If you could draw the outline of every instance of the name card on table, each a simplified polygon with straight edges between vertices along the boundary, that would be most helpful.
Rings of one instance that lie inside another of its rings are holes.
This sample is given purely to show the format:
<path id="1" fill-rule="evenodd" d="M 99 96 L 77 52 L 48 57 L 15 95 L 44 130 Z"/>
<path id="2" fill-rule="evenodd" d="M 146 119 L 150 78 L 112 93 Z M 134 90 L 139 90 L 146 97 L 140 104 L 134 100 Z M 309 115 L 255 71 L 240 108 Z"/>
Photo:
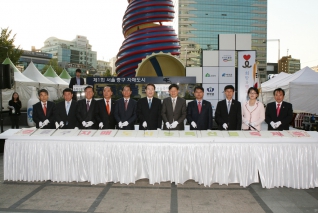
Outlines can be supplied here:
<path id="1" fill-rule="evenodd" d="M 168 131 L 164 130 L 166 131 L 160 131 L 158 136 L 161 137 L 179 137 L 179 132 L 177 131 Z"/>
<path id="2" fill-rule="evenodd" d="M 118 130 L 108 129 L 104 129 L 102 130 L 97 130 L 95 134 L 94 133 L 94 137 L 114 137 L 116 134 Z"/>
<path id="3" fill-rule="evenodd" d="M 191 137 L 195 138 L 198 137 L 197 132 L 198 131 L 179 131 L 180 138 L 181 137 Z"/>
<path id="4" fill-rule="evenodd" d="M 142 131 L 144 130 L 139 130 L 137 133 L 137 137 L 152 137 L 157 138 L 158 136 L 158 130 L 148 130 Z"/>
<path id="5" fill-rule="evenodd" d="M 264 133 L 267 134 L 268 134 L 268 137 L 294 137 L 286 131 L 268 131 L 265 133 L 265 130 Z"/>
<path id="6" fill-rule="evenodd" d="M 115 137 L 136 137 L 137 133 L 137 131 L 133 130 L 118 130 L 118 131 Z"/>
<path id="7" fill-rule="evenodd" d="M 92 137 L 95 133 L 97 130 L 81 130 L 78 135 L 79 136 L 88 137 Z"/>
<path id="8" fill-rule="evenodd" d="M 241 138 L 245 138 L 245 136 L 243 132 L 241 131 L 221 131 L 224 137 L 228 137 Z"/>
<path id="9" fill-rule="evenodd" d="M 205 131 L 207 130 L 202 130 L 201 133 L 201 137 L 224 137 L 222 133 L 222 131 L 211 131 L 209 130 Z"/>
<path id="10" fill-rule="evenodd" d="M 14 134 L 14 135 L 19 136 L 29 136 L 33 134 L 37 129 L 34 127 L 30 128 L 23 128 Z"/>
<path id="11" fill-rule="evenodd" d="M 288 133 L 294 137 L 311 137 L 306 131 L 298 130 L 290 130 L 292 131 L 287 131 Z"/>
<path id="12" fill-rule="evenodd" d="M 243 135 L 244 133 L 245 137 L 250 138 L 268 138 L 269 136 L 270 135 L 266 134 L 266 132 L 259 131 L 261 132 L 255 131 L 243 131 Z"/>
<path id="13" fill-rule="evenodd" d="M 50 136 L 57 130 L 55 129 L 39 129 L 31 135 L 32 137 L 35 136 Z"/>
<path id="14" fill-rule="evenodd" d="M 68 137 L 77 136 L 81 130 L 71 129 L 59 129 L 51 136 L 64 137 Z"/>

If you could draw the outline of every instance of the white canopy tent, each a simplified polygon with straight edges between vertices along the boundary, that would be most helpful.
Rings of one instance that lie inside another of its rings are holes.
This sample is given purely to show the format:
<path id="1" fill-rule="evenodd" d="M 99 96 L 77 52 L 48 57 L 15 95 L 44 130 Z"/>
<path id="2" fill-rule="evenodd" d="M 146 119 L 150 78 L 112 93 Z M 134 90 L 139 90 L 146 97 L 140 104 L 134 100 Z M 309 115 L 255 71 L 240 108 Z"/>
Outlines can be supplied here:
<path id="1" fill-rule="evenodd" d="M 268 87 L 265 92 L 262 87 L 262 93 L 267 93 L 268 97 L 273 95 L 273 91 L 277 88 L 282 88 L 285 92 L 285 96 L 284 100 L 293 104 L 293 110 L 295 111 L 311 113 L 318 114 L 318 97 L 316 93 L 318 90 L 318 73 L 317 73 L 308 67 L 306 67 L 293 74 L 284 78 Z M 275 100 L 273 97 L 271 101 Z M 263 103 L 267 104 L 269 101 Z"/>
<path id="2" fill-rule="evenodd" d="M 280 83 L 283 79 L 289 76 L 291 76 L 291 74 L 288 74 L 284 72 L 281 72 L 281 73 L 277 75 L 273 78 L 261 84 L 261 89 L 260 100 L 265 104 L 269 103 L 270 102 L 274 101 L 273 90 L 277 88 L 279 88 L 275 86 Z"/>
<path id="3" fill-rule="evenodd" d="M 55 83 L 51 81 L 42 75 L 38 69 L 35 66 L 32 61 L 31 62 L 27 68 L 26 68 L 22 74 L 31 79 L 35 81 L 40 83 L 40 89 L 44 89 L 48 90 L 49 94 L 49 99 L 50 101 L 59 99 L 58 94 L 58 84 Z"/>
<path id="4" fill-rule="evenodd" d="M 2 63 L 5 64 L 10 64 L 14 71 L 14 85 L 12 89 L 3 90 L 3 105 L 4 109 L 7 109 L 8 103 L 12 96 L 13 92 L 17 92 L 19 94 L 19 98 L 22 104 L 22 109 L 26 109 L 27 107 L 27 103 L 30 98 L 32 94 L 32 87 L 40 88 L 39 87 L 39 82 L 36 82 L 25 76 L 18 70 L 9 58 L 8 58 Z"/>
<path id="5" fill-rule="evenodd" d="M 57 84 L 58 86 L 58 97 L 61 97 L 63 93 L 63 90 L 66 88 L 68 88 L 68 83 L 67 83 L 58 76 L 52 67 L 53 66 L 49 66 L 49 67 L 43 75 L 48 79 L 53 82 Z"/>

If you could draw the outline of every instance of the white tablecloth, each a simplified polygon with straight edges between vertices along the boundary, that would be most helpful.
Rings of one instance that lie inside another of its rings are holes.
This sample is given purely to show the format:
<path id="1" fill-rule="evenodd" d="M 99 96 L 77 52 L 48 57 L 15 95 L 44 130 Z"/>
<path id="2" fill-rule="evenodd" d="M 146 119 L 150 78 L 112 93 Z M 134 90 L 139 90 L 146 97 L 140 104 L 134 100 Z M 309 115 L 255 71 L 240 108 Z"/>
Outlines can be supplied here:
<path id="1" fill-rule="evenodd" d="M 190 178 L 207 187 L 213 183 L 225 184 L 232 183 L 238 183 L 242 186 L 246 187 L 252 183 L 258 182 L 258 171 L 263 187 L 269 188 L 285 186 L 295 188 L 310 188 L 318 186 L 318 138 L 317 133 L 312 132 L 310 138 L 263 138 L 256 141 L 252 138 L 171 138 L 150 138 L 139 137 L 131 138 L 118 138 L 70 137 L 66 138 L 50 137 L 29 137 L 13 136 L 6 139 L 4 158 L 4 180 L 41 181 L 45 180 L 60 181 L 88 181 L 94 184 L 110 182 L 133 183 L 138 179 L 149 178 L 150 184 L 159 183 L 163 181 L 169 181 L 182 184 Z"/>

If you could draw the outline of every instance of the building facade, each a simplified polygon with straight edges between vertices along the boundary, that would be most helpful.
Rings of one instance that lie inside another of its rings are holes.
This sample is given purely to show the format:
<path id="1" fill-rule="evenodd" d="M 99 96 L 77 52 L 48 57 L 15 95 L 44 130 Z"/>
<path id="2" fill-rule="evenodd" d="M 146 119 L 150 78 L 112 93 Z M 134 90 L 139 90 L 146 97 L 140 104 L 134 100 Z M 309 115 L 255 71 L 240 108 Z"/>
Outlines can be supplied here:
<path id="1" fill-rule="evenodd" d="M 55 37 L 51 37 L 45 40 L 44 45 L 41 49 L 42 52 L 52 54 L 53 58 L 57 58 L 59 65 L 63 67 L 68 71 L 71 76 L 75 76 L 75 70 L 79 68 L 84 72 L 88 74 L 95 74 L 97 66 L 97 52 L 92 50 L 92 45 L 89 44 L 89 40 L 84 36 L 77 35 L 74 40 L 70 41 L 59 39 Z"/>
<path id="2" fill-rule="evenodd" d="M 300 59 L 295 59 L 290 55 L 288 56 L 283 56 L 278 62 L 278 72 L 284 72 L 292 74 L 300 70 L 302 68 L 300 68 L 301 66 Z"/>
<path id="3" fill-rule="evenodd" d="M 252 49 L 257 51 L 257 59 L 259 63 L 260 80 L 263 82 L 267 80 L 266 67 L 266 46 L 267 32 L 267 0 L 239 0 L 235 1 L 229 0 L 179 0 L 178 5 L 178 11 L 179 15 L 178 22 L 178 36 L 180 40 L 181 50 L 180 58 L 186 66 L 202 66 L 202 50 L 218 50 L 218 34 L 252 34 Z"/>
<path id="4" fill-rule="evenodd" d="M 33 62 L 35 66 L 38 70 L 42 70 L 49 62 L 52 57 L 52 54 L 48 53 L 47 53 L 32 51 L 23 50 L 23 52 L 19 59 L 18 64 L 19 70 L 22 71 L 27 68 L 27 67 L 31 61 Z"/>
<path id="5" fill-rule="evenodd" d="M 101 76 L 105 74 L 108 69 L 110 72 L 111 75 L 112 73 L 112 67 L 110 66 L 110 62 L 105 61 L 101 60 L 97 60 L 97 74 Z"/>

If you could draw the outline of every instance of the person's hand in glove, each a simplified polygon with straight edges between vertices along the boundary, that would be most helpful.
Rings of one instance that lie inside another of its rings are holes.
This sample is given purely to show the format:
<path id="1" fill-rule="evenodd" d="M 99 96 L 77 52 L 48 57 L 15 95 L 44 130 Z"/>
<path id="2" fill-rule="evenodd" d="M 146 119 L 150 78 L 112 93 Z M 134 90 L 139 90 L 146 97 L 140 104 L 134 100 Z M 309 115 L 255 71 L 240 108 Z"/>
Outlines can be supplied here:
<path id="1" fill-rule="evenodd" d="M 168 130 L 169 128 L 170 130 L 170 124 L 171 123 L 167 122 L 165 124 Z"/>
<path id="2" fill-rule="evenodd" d="M 251 124 L 247 121 L 244 121 L 244 124 L 248 126 Z"/>
<path id="3" fill-rule="evenodd" d="M 171 128 L 176 128 L 179 123 L 176 121 L 175 121 L 171 124 Z"/>
<path id="4" fill-rule="evenodd" d="M 39 128 L 42 128 L 43 126 L 43 122 L 40 121 L 39 124 Z"/>
<path id="5" fill-rule="evenodd" d="M 272 121 L 271 120 L 270 124 L 274 130 L 275 129 L 277 128 L 274 122 Z"/>
<path id="6" fill-rule="evenodd" d="M 222 126 L 226 131 L 228 127 L 228 126 L 225 122 Z"/>
<path id="7" fill-rule="evenodd" d="M 123 125 L 121 121 L 118 123 L 118 127 L 121 128 L 123 127 Z"/>
<path id="8" fill-rule="evenodd" d="M 85 127 L 91 127 L 94 123 L 92 121 L 88 121 Z"/>
<path id="9" fill-rule="evenodd" d="M 281 121 L 279 121 L 275 123 L 276 128 L 277 128 L 281 125 Z"/>
<path id="10" fill-rule="evenodd" d="M 84 120 L 82 123 L 83 127 L 86 127 L 87 124 Z"/>
<path id="11" fill-rule="evenodd" d="M 50 123 L 48 119 L 46 119 L 43 123 L 44 126 L 48 125 Z"/>
<path id="12" fill-rule="evenodd" d="M 55 127 L 57 130 L 60 126 L 57 121 L 56 123 L 55 121 Z"/>
<path id="13" fill-rule="evenodd" d="M 145 120 L 142 125 L 144 128 L 147 128 L 147 122 Z"/>
<path id="14" fill-rule="evenodd" d="M 75 127 L 74 130 L 78 130 L 78 127 Z"/>
<path id="15" fill-rule="evenodd" d="M 122 123 L 123 128 L 124 126 L 128 126 L 129 122 L 128 124 L 128 121 L 126 121 Z"/>
<path id="16" fill-rule="evenodd" d="M 197 128 L 197 126 L 195 122 L 193 121 L 192 120 L 191 125 L 193 128 Z"/>
<path id="17" fill-rule="evenodd" d="M 99 124 L 99 128 L 102 129 L 103 127 L 103 122 L 100 122 Z"/>
<path id="18" fill-rule="evenodd" d="M 59 128 L 62 128 L 64 126 L 64 122 L 62 120 L 59 125 Z"/>

